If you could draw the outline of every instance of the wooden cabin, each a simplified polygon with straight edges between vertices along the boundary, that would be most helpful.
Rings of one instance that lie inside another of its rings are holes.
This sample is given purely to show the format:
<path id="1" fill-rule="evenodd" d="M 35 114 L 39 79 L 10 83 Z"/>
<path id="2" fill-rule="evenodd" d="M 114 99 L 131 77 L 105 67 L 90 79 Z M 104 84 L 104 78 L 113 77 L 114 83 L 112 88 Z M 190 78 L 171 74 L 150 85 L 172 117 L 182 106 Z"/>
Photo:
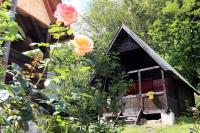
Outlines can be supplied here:
<path id="1" fill-rule="evenodd" d="M 163 112 L 167 112 L 170 110 L 177 116 L 186 111 L 188 107 L 194 107 L 195 105 L 194 93 L 199 94 L 191 84 L 186 80 L 170 65 L 158 54 L 147 44 L 132 31 L 129 28 L 122 24 L 122 25 L 118 30 L 111 43 L 109 47 L 108 53 L 113 52 L 119 53 L 118 58 L 119 56 L 120 71 L 126 72 L 133 81 L 133 85 L 129 86 L 127 93 L 124 97 L 126 99 L 126 103 L 125 108 L 121 113 L 125 116 L 137 116 L 142 113 L 144 115 L 150 115 L 159 114 Z M 106 116 L 107 114 L 103 114 Z"/>
<path id="2" fill-rule="evenodd" d="M 57 4 L 61 2 L 61 0 L 9 0 L 11 1 L 13 5 L 10 9 L 16 11 L 14 21 L 16 21 L 25 33 L 26 37 L 24 40 L 20 41 L 8 42 L 4 42 L 4 47 L 6 47 L 6 50 L 4 56 L 4 61 L 5 61 L 7 65 L 12 65 L 10 64 L 14 63 L 20 66 L 23 70 L 27 69 L 25 65 L 26 64 L 31 64 L 31 62 L 35 60 L 34 59 L 23 54 L 23 52 L 29 51 L 31 50 L 38 49 L 38 47 L 36 46 L 32 46 L 29 44 L 34 43 L 38 43 L 40 42 L 49 43 L 53 42 L 53 40 L 48 32 L 48 26 L 56 22 L 56 20 L 54 16 L 54 12 L 56 8 Z M 48 58 L 49 54 L 49 48 L 47 47 L 39 47 L 43 54 L 43 58 Z M 12 81 L 12 76 L 8 74 L 7 73 L 5 80 L 6 84 Z M 32 81 L 34 83 L 38 81 L 38 78 L 33 78 Z M 35 73 L 42 73 L 43 70 L 36 70 Z M 39 88 L 43 88 L 43 83 L 39 83 Z M 45 74 L 44 77 L 46 76 Z"/>

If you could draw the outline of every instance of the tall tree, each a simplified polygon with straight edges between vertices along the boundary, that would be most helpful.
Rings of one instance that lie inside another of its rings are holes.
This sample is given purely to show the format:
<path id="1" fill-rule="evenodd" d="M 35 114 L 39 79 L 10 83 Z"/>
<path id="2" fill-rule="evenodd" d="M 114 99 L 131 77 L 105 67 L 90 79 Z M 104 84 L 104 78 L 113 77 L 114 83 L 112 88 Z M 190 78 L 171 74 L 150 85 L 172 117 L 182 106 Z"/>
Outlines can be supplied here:
<path id="1" fill-rule="evenodd" d="M 174 1 L 168 1 L 162 9 L 158 18 L 153 22 L 149 28 L 149 34 L 151 38 L 151 42 L 162 55 L 178 70 L 187 78 L 188 78 L 193 85 L 197 87 L 200 82 L 199 72 L 200 70 L 200 18 L 199 14 L 200 8 L 200 2 L 196 0 L 184 0 L 180 1 L 176 0 Z"/>

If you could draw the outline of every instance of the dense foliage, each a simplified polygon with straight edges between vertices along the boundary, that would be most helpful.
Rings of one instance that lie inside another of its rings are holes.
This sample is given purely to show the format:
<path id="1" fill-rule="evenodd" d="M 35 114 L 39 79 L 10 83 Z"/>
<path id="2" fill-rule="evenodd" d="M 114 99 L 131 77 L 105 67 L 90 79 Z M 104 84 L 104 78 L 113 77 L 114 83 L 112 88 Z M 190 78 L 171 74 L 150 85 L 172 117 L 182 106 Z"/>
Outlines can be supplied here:
<path id="1" fill-rule="evenodd" d="M 4 40 L 5 41 L 13 41 L 18 39 L 22 39 L 25 36 L 22 30 L 18 25 L 17 23 L 13 21 L 14 17 L 14 12 L 8 10 L 7 8 L 11 6 L 12 5 L 8 2 L 4 2 L 4 3 L 0 5 L 0 44 L 2 44 Z"/>
<path id="2" fill-rule="evenodd" d="M 44 59 L 36 54 L 35 60 L 30 64 L 24 64 L 30 69 L 25 71 L 16 64 L 12 63 L 12 70 L 6 71 L 14 76 L 12 84 L 7 85 L 0 83 L 0 131 L 7 133 L 29 131 L 30 126 L 35 125 L 40 128 L 45 132 L 64 132 L 71 133 L 98 132 L 102 133 L 111 132 L 118 132 L 113 128 L 113 123 L 104 122 L 98 118 L 105 109 L 117 112 L 124 106 L 124 102 L 122 98 L 129 84 L 124 73 L 117 74 L 113 71 L 118 64 L 117 53 L 107 54 L 107 46 L 115 30 L 122 22 L 128 25 L 149 43 L 180 71 L 182 71 L 189 80 L 196 86 L 199 82 L 199 43 L 199 23 L 198 14 L 200 7 L 199 2 L 194 0 L 177 1 L 134 0 L 117 1 L 105 0 L 92 0 L 86 17 L 84 17 L 87 23 L 81 24 L 83 30 L 89 26 L 90 30 L 89 34 L 93 36 L 94 43 L 88 37 L 82 36 L 76 36 L 72 41 L 62 42 L 58 42 L 62 36 L 72 36 L 75 31 L 68 25 L 74 23 L 77 19 L 78 15 L 75 9 L 69 11 L 67 8 L 72 7 L 68 5 L 59 5 L 59 9 L 56 12 L 56 18 L 60 21 L 50 26 L 49 31 L 53 37 L 57 40 L 57 43 L 51 45 L 47 43 L 34 43 L 34 45 L 50 47 L 50 58 Z M 16 22 L 11 21 L 12 16 L 7 8 L 12 5 L 6 1 L 0 8 L 0 43 L 16 40 L 24 38 L 24 34 Z M 39 81 L 44 81 L 45 89 L 38 88 Z M 1 64 L 0 72 L 1 76 L 5 72 L 5 68 Z M 42 73 L 34 74 L 35 69 L 43 69 Z M 30 81 L 33 77 L 39 78 L 35 84 Z M 0 56 L 3 57 L 3 49 L 1 47 Z M 43 78 L 47 70 L 47 78 Z M 105 83 L 109 84 L 109 87 L 105 87 Z"/>
<path id="3" fill-rule="evenodd" d="M 22 30 L 18 25 L 17 23 L 12 21 L 13 19 L 14 12 L 8 10 L 7 8 L 11 6 L 12 5 L 8 2 L 4 2 L 4 3 L 0 5 L 0 45 L 5 41 L 11 41 L 21 39 L 25 36 Z M 3 64 L 1 59 L 0 74 L 0 78 L 1 80 L 3 76 L 5 71 L 5 66 L 4 68 Z M 0 58 L 4 57 L 3 56 L 3 49 L 0 49 Z"/>
<path id="4" fill-rule="evenodd" d="M 199 16 L 200 6 L 200 2 L 197 0 L 158 0 L 160 1 L 152 0 L 123 0 L 119 1 L 105 0 L 97 1 L 99 0 L 92 0 L 90 4 L 88 11 L 86 15 L 85 22 L 89 24 L 94 36 L 103 40 L 108 44 L 116 30 L 122 22 L 128 26 L 142 38 L 152 47 L 159 53 L 173 66 L 197 88 L 199 88 L 200 79 L 199 75 L 200 61 L 200 51 L 199 38 L 200 26 L 199 28 L 200 21 Z"/>
<path id="5" fill-rule="evenodd" d="M 62 36 L 69 36 L 73 34 L 72 28 L 68 25 L 63 25 L 61 20 L 55 24 L 50 26 L 49 31 L 57 42 L 51 46 L 47 43 L 33 43 L 33 45 L 50 47 L 50 57 L 46 59 L 42 59 L 41 54 L 34 54 L 34 61 L 30 64 L 24 64 L 28 69 L 24 70 L 14 63 L 12 65 L 12 69 L 7 71 L 7 72 L 13 76 L 13 82 L 7 86 L 3 83 L 0 84 L 0 130 L 7 133 L 16 132 L 29 131 L 30 125 L 33 127 L 39 127 L 46 132 L 67 132 L 71 133 L 84 132 L 116 132 L 114 128 L 108 123 L 101 122 L 99 118 L 103 108 L 108 108 L 112 106 L 115 111 L 119 109 L 121 105 L 117 103 L 121 102 L 121 96 L 117 96 L 118 92 L 125 92 L 125 90 L 129 84 L 128 82 L 124 80 L 124 74 L 120 74 L 113 76 L 113 70 L 117 65 L 117 59 L 114 54 L 112 55 L 108 55 L 105 50 L 102 50 L 101 46 L 95 46 L 95 50 L 91 53 L 94 46 L 92 40 L 84 36 L 77 36 L 71 41 L 60 43 L 59 40 Z M 16 31 L 10 30 L 11 34 L 16 36 L 10 38 L 4 38 L 3 42 L 16 40 L 24 34 L 16 23 L 9 20 L 11 16 L 8 13 L 7 7 L 3 7 L 6 3 L 9 7 L 11 5 L 6 2 L 2 5 L 2 14 L 6 16 L 6 21 L 8 24 L 5 31 L 11 29 L 10 24 L 14 23 L 16 24 L 17 30 Z M 112 78 L 113 80 L 112 85 L 106 93 L 103 91 L 104 81 L 105 78 Z M 72 6 L 62 4 L 56 14 L 64 15 L 62 8 L 73 8 Z M 44 81 L 45 88 L 41 90 L 37 87 L 40 81 Z M 74 21 L 67 19 L 64 24 L 74 23 Z M 31 82 L 31 78 L 39 78 L 36 83 Z M 34 70 L 43 69 L 42 73 L 34 73 Z M 75 21 L 77 16 L 75 8 L 72 13 L 76 14 L 74 19 Z M 43 78 L 48 68 L 47 79 Z M 111 102 L 107 102 L 107 99 L 111 99 Z M 4 72 L 1 68 L 0 73 Z M 4 21 L 3 17 L 0 21 Z"/>

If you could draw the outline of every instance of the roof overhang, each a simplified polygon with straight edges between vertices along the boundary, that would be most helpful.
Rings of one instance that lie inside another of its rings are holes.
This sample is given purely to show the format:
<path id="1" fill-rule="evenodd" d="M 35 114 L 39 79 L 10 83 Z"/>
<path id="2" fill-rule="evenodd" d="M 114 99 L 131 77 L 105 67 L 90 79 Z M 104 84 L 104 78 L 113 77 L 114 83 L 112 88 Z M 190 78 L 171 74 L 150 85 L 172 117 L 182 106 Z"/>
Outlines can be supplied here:
<path id="1" fill-rule="evenodd" d="M 29 16 L 37 20 L 42 27 L 47 27 L 51 24 L 56 22 L 56 20 L 54 16 L 54 12 L 56 9 L 57 4 L 61 3 L 61 0 L 18 0 L 17 3 L 17 13 L 19 13 L 26 16 Z"/>

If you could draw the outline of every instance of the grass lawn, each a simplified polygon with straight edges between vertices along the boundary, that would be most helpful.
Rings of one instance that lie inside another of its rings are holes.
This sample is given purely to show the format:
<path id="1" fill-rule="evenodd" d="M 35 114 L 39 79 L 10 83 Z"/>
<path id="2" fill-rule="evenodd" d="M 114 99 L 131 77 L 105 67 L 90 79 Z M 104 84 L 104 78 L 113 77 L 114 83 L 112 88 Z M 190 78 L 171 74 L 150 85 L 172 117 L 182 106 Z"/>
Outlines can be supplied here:
<path id="1" fill-rule="evenodd" d="M 129 126 L 125 127 L 125 129 L 121 132 L 124 133 L 190 133 L 189 130 L 189 128 L 191 128 L 194 126 L 191 124 L 185 124 L 181 125 L 177 125 L 165 127 L 163 126 L 156 126 L 152 127 L 146 126 Z"/>
<path id="2" fill-rule="evenodd" d="M 191 118 L 187 117 L 182 117 L 178 119 L 175 125 L 171 126 L 158 125 L 152 126 L 148 125 L 134 126 L 130 125 L 126 126 L 125 127 L 122 131 L 121 133 L 190 133 L 189 127 L 190 128 L 194 128 L 194 124 L 195 120 Z M 199 129 L 199 131 L 197 133 L 200 133 L 200 128 L 200 124 L 195 124 Z M 195 133 L 197 132 L 193 132 Z"/>

